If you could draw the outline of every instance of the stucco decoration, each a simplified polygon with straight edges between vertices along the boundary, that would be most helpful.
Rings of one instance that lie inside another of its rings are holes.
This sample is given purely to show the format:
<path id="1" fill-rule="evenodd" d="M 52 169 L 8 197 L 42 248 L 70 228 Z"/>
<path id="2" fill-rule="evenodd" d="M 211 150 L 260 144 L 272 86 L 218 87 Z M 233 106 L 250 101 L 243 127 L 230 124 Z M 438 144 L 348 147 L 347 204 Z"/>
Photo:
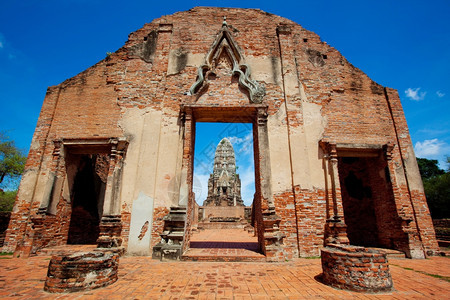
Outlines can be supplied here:
<path id="1" fill-rule="evenodd" d="M 244 59 L 240 51 L 229 30 L 225 17 L 222 27 L 205 60 L 205 63 L 198 68 L 198 74 L 196 82 L 191 87 L 188 94 L 193 95 L 197 93 L 202 86 L 208 86 L 207 74 L 210 73 L 214 74 L 217 65 L 221 56 L 223 55 L 227 55 L 232 63 L 232 74 L 239 76 L 239 85 L 243 88 L 248 91 L 250 100 L 253 103 L 262 103 L 264 97 L 266 93 L 265 86 L 251 79 L 251 71 L 250 66 L 244 63 Z"/>

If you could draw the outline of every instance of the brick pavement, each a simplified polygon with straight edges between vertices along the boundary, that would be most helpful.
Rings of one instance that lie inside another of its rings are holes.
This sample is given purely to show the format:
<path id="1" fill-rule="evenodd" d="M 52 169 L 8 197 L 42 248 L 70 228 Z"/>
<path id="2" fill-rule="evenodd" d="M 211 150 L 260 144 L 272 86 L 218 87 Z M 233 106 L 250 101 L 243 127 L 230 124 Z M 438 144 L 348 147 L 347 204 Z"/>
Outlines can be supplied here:
<path id="1" fill-rule="evenodd" d="M 258 244 L 257 237 L 242 228 L 216 228 L 214 229 L 205 229 L 195 232 L 192 236 L 190 242 L 190 249 L 183 255 L 183 259 L 199 261 L 216 259 L 222 261 L 265 261 L 265 256 L 258 252 Z"/>
<path id="2" fill-rule="evenodd" d="M 366 294 L 337 290 L 322 284 L 314 278 L 321 273 L 320 259 L 298 259 L 283 263 L 251 263 L 189 262 L 162 262 L 146 257 L 121 257 L 120 262 L 119 280 L 109 287 L 83 292 L 67 294 L 50 294 L 43 291 L 44 282 L 50 257 L 42 256 L 26 259 L 7 258 L 0 260 L 0 299 L 7 299 L 309 299 L 313 298 L 320 299 L 445 299 L 450 295 L 450 282 L 400 267 L 401 266 L 423 271 L 432 274 L 447 275 L 450 267 L 450 258 L 436 257 L 425 260 L 409 260 L 393 259 L 391 269 L 395 289 L 392 293 L 378 294 Z"/>
<path id="3" fill-rule="evenodd" d="M 242 242 L 257 243 L 257 237 L 252 233 L 248 232 L 242 228 L 223 228 L 225 229 L 217 228 L 212 229 L 204 229 L 193 233 L 191 238 L 191 242 L 196 241 L 194 242 L 205 241 L 215 241 Z"/>

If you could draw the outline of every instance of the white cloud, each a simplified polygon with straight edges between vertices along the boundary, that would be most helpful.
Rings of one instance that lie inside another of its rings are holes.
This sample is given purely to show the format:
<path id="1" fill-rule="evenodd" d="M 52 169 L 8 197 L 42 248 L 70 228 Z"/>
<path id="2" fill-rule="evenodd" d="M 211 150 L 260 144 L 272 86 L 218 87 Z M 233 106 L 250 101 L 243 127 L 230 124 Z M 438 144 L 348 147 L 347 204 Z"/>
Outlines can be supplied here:
<path id="1" fill-rule="evenodd" d="M 0 33 L 0 49 L 6 48 L 4 47 L 6 46 L 5 39 L 2 33 Z"/>
<path id="2" fill-rule="evenodd" d="M 441 92 L 442 91 L 437 91 L 436 93 L 439 98 L 441 98 L 445 96 L 445 93 Z"/>
<path id="3" fill-rule="evenodd" d="M 254 178 L 255 174 L 253 160 L 253 133 L 250 129 L 245 136 L 233 136 L 227 137 L 232 144 L 235 151 L 236 158 L 237 172 L 239 174 L 241 181 L 241 196 L 244 201 L 244 204 L 248 206 L 252 204 L 253 198 L 255 191 L 255 180 Z"/>
<path id="4" fill-rule="evenodd" d="M 243 139 L 235 136 L 230 136 L 232 137 L 227 137 L 227 139 L 231 142 L 234 147 L 235 144 L 239 144 L 242 143 Z"/>
<path id="5" fill-rule="evenodd" d="M 439 156 L 444 154 L 444 153 L 447 149 L 448 148 L 445 142 L 440 141 L 437 139 L 432 139 L 430 140 L 425 140 L 422 142 L 416 142 L 414 149 L 416 156 L 416 157 L 427 158 L 435 158 Z"/>
<path id="6" fill-rule="evenodd" d="M 419 88 L 409 88 L 406 90 L 405 91 L 406 97 L 410 98 L 412 100 L 419 101 L 424 99 L 426 95 L 426 92 L 420 92 L 420 88 L 421 90 L 420 86 Z"/>
<path id="7" fill-rule="evenodd" d="M 209 174 L 194 174 L 193 191 L 195 193 L 195 197 L 196 201 L 199 205 L 202 205 L 204 200 L 206 199 L 208 192 L 208 184 Z"/>
<path id="8" fill-rule="evenodd" d="M 226 138 L 231 142 L 236 153 L 236 157 L 240 156 L 241 155 L 247 155 L 252 153 L 253 147 L 253 141 L 252 143 L 253 137 L 253 133 L 250 131 L 248 134 L 243 137 L 238 137 L 234 136 L 228 137 Z"/>
<path id="9" fill-rule="evenodd" d="M 246 135 L 241 137 L 233 136 L 227 137 L 232 144 L 235 151 L 236 158 L 237 172 L 239 174 L 241 181 L 241 196 L 247 206 L 251 205 L 253 200 L 253 196 L 255 192 L 255 180 L 254 178 L 255 174 L 253 160 L 253 131 L 248 131 Z"/>
<path id="10" fill-rule="evenodd" d="M 445 135 L 449 133 L 450 131 L 450 129 L 438 128 L 440 129 L 432 128 L 425 128 L 417 131 L 419 133 L 426 134 L 424 135 L 431 136 L 436 136 Z"/>
<path id="11" fill-rule="evenodd" d="M 2 55 L 5 55 L 8 59 L 12 60 L 15 59 L 18 54 L 20 54 L 20 53 L 13 49 L 9 43 L 5 40 L 5 39 L 1 32 L 0 35 L 0 50 L 2 50 Z"/>
<path id="12" fill-rule="evenodd" d="M 450 153 L 450 146 L 445 142 L 436 138 L 429 140 L 425 140 L 422 142 L 416 142 L 414 149 L 416 156 L 420 158 L 435 159 L 439 161 L 439 166 L 442 170 L 447 168 L 446 156 Z"/>
<path id="13" fill-rule="evenodd" d="M 255 191 L 255 181 L 254 176 L 255 174 L 253 166 L 249 165 L 242 173 L 238 173 L 241 180 L 241 196 L 244 201 L 245 205 L 248 206 L 252 204 L 253 198 Z"/>

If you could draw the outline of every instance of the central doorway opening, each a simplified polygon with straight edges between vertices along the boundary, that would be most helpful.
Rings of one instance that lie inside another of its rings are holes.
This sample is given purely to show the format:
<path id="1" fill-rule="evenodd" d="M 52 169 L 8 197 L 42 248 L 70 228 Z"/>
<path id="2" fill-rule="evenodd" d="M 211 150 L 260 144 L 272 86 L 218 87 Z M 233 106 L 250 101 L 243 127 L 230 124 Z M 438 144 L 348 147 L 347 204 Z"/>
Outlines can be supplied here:
<path id="1" fill-rule="evenodd" d="M 195 122 L 195 136 L 193 170 L 193 191 L 195 202 L 195 221 L 194 230 L 190 240 L 189 255 L 206 255 L 218 257 L 230 255 L 237 256 L 262 256 L 255 227 L 254 207 L 255 193 L 255 180 L 254 131 L 252 123 L 237 123 Z"/>
<path id="2" fill-rule="evenodd" d="M 100 230 L 99 226 L 103 211 L 103 207 L 106 184 L 109 166 L 109 156 L 106 154 L 77 154 L 69 153 L 67 160 L 67 175 L 72 187 L 70 195 L 72 205 L 71 208 L 71 214 L 68 235 L 67 244 L 78 245 L 88 245 L 96 244 Z"/>

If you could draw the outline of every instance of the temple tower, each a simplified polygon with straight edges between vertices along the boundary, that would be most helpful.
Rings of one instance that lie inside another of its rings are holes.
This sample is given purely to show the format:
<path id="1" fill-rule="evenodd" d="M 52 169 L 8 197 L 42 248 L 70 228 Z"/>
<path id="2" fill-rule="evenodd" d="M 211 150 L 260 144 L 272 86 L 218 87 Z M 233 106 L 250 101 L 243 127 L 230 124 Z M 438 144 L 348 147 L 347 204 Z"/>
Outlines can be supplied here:
<path id="1" fill-rule="evenodd" d="M 202 206 L 245 206 L 241 197 L 241 182 L 239 176 L 236 172 L 236 166 L 234 149 L 231 143 L 227 138 L 223 138 L 219 143 L 216 149 L 214 161 L 213 173 L 210 176 L 208 183 L 208 195 Z"/>

